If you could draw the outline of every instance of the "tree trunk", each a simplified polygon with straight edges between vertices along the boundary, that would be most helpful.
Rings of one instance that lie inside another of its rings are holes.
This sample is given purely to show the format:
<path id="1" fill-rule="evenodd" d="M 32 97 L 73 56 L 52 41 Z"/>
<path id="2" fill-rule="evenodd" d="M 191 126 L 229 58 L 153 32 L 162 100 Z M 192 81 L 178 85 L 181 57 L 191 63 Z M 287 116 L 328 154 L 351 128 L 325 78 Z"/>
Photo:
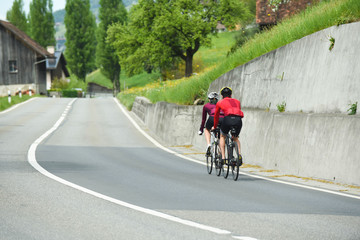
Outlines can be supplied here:
<path id="1" fill-rule="evenodd" d="M 115 71 L 113 78 L 113 93 L 115 98 L 120 91 L 120 71 L 118 72 L 119 71 Z"/>
<path id="2" fill-rule="evenodd" d="M 186 63 L 185 73 L 185 77 L 189 77 L 192 76 L 193 72 L 193 57 L 194 55 L 198 50 L 200 46 L 200 41 L 201 40 L 197 39 L 195 41 L 195 47 L 193 48 L 188 48 L 186 51 L 186 56 L 182 55 L 182 59 L 184 59 Z"/>
<path id="3" fill-rule="evenodd" d="M 185 62 L 186 60 L 185 76 L 186 77 L 190 77 L 192 75 L 193 71 L 193 54 L 187 54 L 186 58 Z"/>

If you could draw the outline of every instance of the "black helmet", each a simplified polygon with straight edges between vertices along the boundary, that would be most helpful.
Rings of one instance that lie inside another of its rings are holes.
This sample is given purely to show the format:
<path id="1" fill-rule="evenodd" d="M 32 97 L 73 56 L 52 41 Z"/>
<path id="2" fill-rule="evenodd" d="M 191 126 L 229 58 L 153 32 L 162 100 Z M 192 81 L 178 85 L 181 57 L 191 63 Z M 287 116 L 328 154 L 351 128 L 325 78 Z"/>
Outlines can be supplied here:
<path id="1" fill-rule="evenodd" d="M 229 87 L 223 87 L 220 92 L 223 97 L 226 96 L 231 96 L 232 94 L 232 89 Z"/>

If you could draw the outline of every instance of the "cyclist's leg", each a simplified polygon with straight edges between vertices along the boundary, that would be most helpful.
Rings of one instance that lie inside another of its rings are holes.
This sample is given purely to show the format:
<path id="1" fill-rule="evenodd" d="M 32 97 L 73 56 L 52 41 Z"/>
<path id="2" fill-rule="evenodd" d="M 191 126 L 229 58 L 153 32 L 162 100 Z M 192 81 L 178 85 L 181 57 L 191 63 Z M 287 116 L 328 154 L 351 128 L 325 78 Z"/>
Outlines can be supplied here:
<path id="1" fill-rule="evenodd" d="M 222 163 L 224 163 L 225 155 L 225 142 L 226 136 L 221 133 L 220 136 L 220 146 L 222 159 Z"/>
<path id="2" fill-rule="evenodd" d="M 231 119 L 228 117 L 224 117 L 224 118 L 221 124 L 220 129 L 220 145 L 222 157 L 222 159 L 223 161 L 226 157 L 225 152 L 225 142 L 226 136 L 228 133 L 230 129 L 231 125 L 229 121 Z"/>
<path id="3" fill-rule="evenodd" d="M 241 144 L 239 139 L 239 135 L 241 131 L 242 125 L 242 120 L 239 116 L 239 119 L 238 117 L 234 123 L 236 128 L 236 133 L 234 137 L 233 138 L 234 142 L 236 143 L 238 147 L 239 157 L 241 156 Z"/>
<path id="4" fill-rule="evenodd" d="M 211 143 L 210 142 L 211 135 L 209 130 L 205 128 L 204 131 L 204 133 L 208 147 Z"/>
<path id="5" fill-rule="evenodd" d="M 234 141 L 234 143 L 235 141 L 238 146 L 238 149 L 240 155 L 241 153 L 241 144 L 239 138 L 240 137 L 233 137 Z"/>
<path id="6" fill-rule="evenodd" d="M 210 131 L 214 123 L 214 118 L 211 116 L 210 116 L 207 121 L 205 127 L 205 131 L 204 131 L 207 144 L 206 154 L 209 155 L 210 153 L 211 139 L 211 135 Z"/>

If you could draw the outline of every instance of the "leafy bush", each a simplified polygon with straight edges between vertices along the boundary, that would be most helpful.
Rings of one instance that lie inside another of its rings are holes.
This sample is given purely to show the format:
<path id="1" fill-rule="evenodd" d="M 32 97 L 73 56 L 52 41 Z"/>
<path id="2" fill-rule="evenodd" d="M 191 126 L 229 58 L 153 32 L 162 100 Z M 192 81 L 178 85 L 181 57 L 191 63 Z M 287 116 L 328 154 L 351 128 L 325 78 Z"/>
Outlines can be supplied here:
<path id="1" fill-rule="evenodd" d="M 283 103 L 277 105 L 278 111 L 281 112 L 285 112 L 286 107 L 286 103 L 285 102 L 281 102 Z"/>
<path id="2" fill-rule="evenodd" d="M 357 102 L 353 103 L 355 104 L 349 104 L 350 108 L 346 111 L 349 111 L 349 114 L 347 115 L 355 115 L 357 111 Z"/>
<path id="3" fill-rule="evenodd" d="M 74 98 L 78 97 L 78 91 L 76 90 L 62 90 L 62 97 L 65 97 Z"/>
<path id="4" fill-rule="evenodd" d="M 55 77 L 53 81 L 52 80 L 51 89 L 68 89 L 69 87 L 69 81 Z"/>

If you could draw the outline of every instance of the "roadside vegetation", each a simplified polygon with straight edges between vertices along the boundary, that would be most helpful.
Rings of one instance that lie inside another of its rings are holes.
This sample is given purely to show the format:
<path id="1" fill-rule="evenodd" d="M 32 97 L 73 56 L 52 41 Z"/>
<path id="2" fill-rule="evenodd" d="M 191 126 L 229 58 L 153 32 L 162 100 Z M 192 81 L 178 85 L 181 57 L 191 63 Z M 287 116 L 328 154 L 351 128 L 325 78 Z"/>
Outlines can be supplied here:
<path id="1" fill-rule="evenodd" d="M 213 48 L 203 48 L 194 56 L 198 61 L 203 64 L 201 71 L 191 77 L 173 81 L 165 82 L 159 80 L 151 83 L 141 88 L 130 89 L 120 92 L 118 97 L 122 103 L 130 109 L 136 96 L 146 96 L 151 102 L 164 101 L 187 105 L 193 104 L 194 100 L 199 98 L 206 99 L 206 93 L 211 82 L 223 74 L 238 66 L 246 63 L 253 59 L 296 40 L 326 28 L 333 26 L 354 22 L 360 20 L 360 1 L 356 0 L 326 0 L 286 20 L 284 20 L 269 30 L 265 30 L 255 36 L 246 42 L 233 53 L 226 56 L 232 46 L 229 44 L 227 49 L 223 49 L 224 51 L 213 56 L 209 52 L 218 46 L 213 42 Z M 219 40 L 223 36 L 219 33 Z M 226 33 L 230 35 L 236 33 Z"/>
<path id="2" fill-rule="evenodd" d="M 21 99 L 19 96 L 11 96 L 11 103 L 8 102 L 8 97 L 0 97 L 0 112 L 13 106 L 19 103 L 29 100 L 30 98 L 38 96 L 39 95 L 32 95 L 31 97 L 28 95 L 22 95 Z"/>

